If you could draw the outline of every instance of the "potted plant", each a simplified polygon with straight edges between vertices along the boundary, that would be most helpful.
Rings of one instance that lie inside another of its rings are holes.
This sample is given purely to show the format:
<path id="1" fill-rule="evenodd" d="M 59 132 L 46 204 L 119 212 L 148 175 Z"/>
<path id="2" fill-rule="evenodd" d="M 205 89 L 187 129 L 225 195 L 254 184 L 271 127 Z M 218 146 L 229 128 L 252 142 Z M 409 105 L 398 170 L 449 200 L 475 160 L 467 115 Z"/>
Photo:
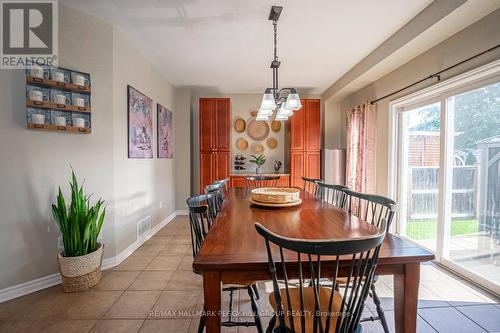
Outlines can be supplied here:
<path id="1" fill-rule="evenodd" d="M 248 161 L 251 163 L 257 164 L 256 165 L 256 173 L 258 174 L 262 173 L 261 172 L 260 168 L 266 161 L 264 154 L 260 154 L 259 156 L 251 155 L 249 155 L 253 158 Z"/>
<path id="2" fill-rule="evenodd" d="M 68 208 L 60 187 L 57 198 L 57 205 L 52 204 L 52 213 L 61 233 L 64 246 L 64 251 L 58 254 L 57 259 L 63 281 L 63 287 L 66 292 L 75 292 L 87 289 L 97 284 L 101 277 L 101 268 L 103 252 L 103 245 L 97 241 L 99 235 L 101 231 L 106 209 L 104 207 L 100 213 L 103 202 L 100 198 L 92 207 L 90 203 L 90 195 L 84 194 L 83 185 L 79 186 L 74 172 L 72 170 L 72 179 L 70 183 L 71 193 L 71 202 Z"/>

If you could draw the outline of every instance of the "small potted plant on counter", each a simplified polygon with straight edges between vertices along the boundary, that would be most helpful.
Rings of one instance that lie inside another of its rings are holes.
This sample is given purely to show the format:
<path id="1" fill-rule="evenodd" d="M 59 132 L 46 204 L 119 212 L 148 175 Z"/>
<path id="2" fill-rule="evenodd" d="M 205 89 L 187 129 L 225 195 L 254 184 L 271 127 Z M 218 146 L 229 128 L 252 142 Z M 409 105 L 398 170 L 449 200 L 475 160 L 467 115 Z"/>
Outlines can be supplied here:
<path id="1" fill-rule="evenodd" d="M 106 209 L 104 207 L 100 213 L 103 202 L 100 198 L 92 207 L 90 203 L 90 195 L 84 194 L 83 185 L 79 186 L 74 172 L 72 170 L 72 179 L 70 183 L 71 193 L 71 202 L 68 208 L 60 187 L 57 199 L 57 205 L 53 204 L 52 207 L 53 216 L 58 226 L 61 233 L 64 246 L 64 251 L 58 254 L 57 259 L 63 281 L 63 287 L 66 292 L 75 292 L 87 289 L 97 284 L 101 277 L 101 268 L 103 252 L 103 245 L 97 241 L 99 235 L 101 231 Z"/>
<path id="2" fill-rule="evenodd" d="M 259 156 L 251 155 L 250 156 L 252 159 L 249 160 L 250 163 L 252 163 L 256 164 L 256 173 L 259 174 L 261 173 L 261 167 L 266 161 L 264 154 L 260 154 Z"/>

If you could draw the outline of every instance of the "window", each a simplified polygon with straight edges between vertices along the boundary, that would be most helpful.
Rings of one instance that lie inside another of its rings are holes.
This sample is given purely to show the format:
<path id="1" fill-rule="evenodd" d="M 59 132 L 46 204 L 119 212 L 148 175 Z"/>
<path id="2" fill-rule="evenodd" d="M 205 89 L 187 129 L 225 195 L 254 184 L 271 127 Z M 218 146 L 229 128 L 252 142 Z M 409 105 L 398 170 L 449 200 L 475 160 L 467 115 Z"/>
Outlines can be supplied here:
<path id="1" fill-rule="evenodd" d="M 397 233 L 435 252 L 437 261 L 496 292 L 500 292 L 500 74 L 500 60 L 390 103 L 391 105 L 391 148 L 392 159 L 390 192 L 399 202 Z"/>

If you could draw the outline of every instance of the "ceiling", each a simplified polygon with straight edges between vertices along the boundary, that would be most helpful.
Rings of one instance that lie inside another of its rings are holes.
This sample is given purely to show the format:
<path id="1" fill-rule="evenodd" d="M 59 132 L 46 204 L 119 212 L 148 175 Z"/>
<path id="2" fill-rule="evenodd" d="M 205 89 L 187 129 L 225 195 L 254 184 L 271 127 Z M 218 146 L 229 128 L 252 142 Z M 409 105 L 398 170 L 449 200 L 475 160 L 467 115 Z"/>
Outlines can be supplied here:
<path id="1" fill-rule="evenodd" d="M 272 24 L 267 19 L 271 5 L 284 5 L 278 25 L 278 56 L 282 62 L 280 70 L 280 86 L 295 86 L 308 93 L 321 93 L 429 4 L 432 0 L 403 1 L 399 0 L 317 0 L 313 1 L 295 0 L 281 1 L 247 0 L 61 0 L 64 4 L 103 19 L 117 26 L 170 83 L 177 87 L 184 86 L 198 87 L 225 93 L 262 93 L 265 87 L 272 85 L 272 76 L 269 67 L 272 57 L 273 47 Z"/>

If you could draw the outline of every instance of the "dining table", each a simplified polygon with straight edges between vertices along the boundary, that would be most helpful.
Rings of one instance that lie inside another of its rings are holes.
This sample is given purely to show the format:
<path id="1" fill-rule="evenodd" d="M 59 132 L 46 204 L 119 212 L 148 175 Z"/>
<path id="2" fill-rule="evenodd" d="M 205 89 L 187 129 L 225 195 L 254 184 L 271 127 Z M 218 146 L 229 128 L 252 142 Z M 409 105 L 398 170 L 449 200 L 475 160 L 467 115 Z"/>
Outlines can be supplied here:
<path id="1" fill-rule="evenodd" d="M 217 333 L 221 331 L 221 288 L 224 283 L 250 284 L 255 281 L 264 281 L 272 279 L 268 270 L 268 258 L 264 240 L 257 232 L 254 225 L 257 222 L 273 232 L 286 237 L 305 239 L 341 239 L 367 236 L 374 232 L 374 226 L 324 201 L 317 199 L 314 195 L 301 190 L 300 195 L 302 202 L 297 206 L 281 208 L 257 206 L 249 202 L 250 192 L 240 188 L 230 188 L 227 193 L 220 210 L 200 250 L 193 261 L 193 269 L 202 274 L 206 333 Z M 395 331 L 399 333 L 416 333 L 419 280 L 421 263 L 433 260 L 435 255 L 421 247 L 392 233 L 387 233 L 381 246 L 379 254 L 379 260 L 376 270 L 376 275 L 392 275 L 394 282 L 394 309 Z M 296 256 L 284 257 L 287 265 L 297 264 Z"/>

